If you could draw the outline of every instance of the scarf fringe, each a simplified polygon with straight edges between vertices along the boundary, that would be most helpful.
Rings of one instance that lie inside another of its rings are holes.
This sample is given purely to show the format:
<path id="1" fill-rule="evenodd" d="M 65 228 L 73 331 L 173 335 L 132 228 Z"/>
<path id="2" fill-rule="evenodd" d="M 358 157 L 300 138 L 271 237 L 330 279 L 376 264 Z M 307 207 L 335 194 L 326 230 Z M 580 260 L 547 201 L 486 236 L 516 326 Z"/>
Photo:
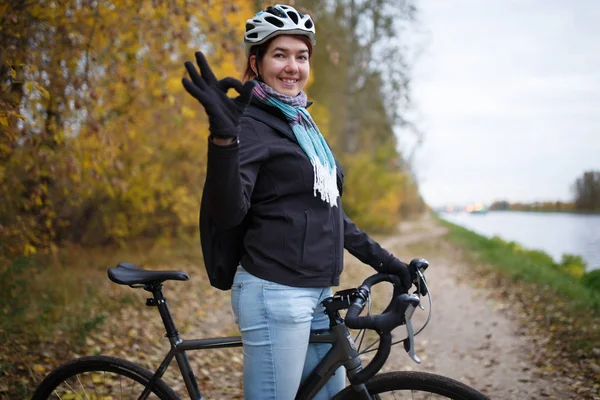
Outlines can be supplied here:
<path id="1" fill-rule="evenodd" d="M 313 195 L 317 198 L 317 191 L 320 195 L 320 198 L 332 207 L 336 207 L 339 194 L 337 186 L 337 172 L 336 167 L 330 168 L 322 163 L 317 159 L 312 159 L 311 162 L 313 165 L 314 176 Z"/>

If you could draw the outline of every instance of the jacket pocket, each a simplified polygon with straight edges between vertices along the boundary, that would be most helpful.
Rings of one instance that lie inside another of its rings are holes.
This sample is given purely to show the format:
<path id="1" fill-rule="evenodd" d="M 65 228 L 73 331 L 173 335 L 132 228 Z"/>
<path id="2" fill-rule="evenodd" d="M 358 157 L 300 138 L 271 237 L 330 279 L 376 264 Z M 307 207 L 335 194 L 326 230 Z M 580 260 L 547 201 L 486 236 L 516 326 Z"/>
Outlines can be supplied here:
<path id="1" fill-rule="evenodd" d="M 302 235 L 302 243 L 299 268 L 307 272 L 319 274 L 333 272 L 333 260 L 335 251 L 334 244 L 334 236 L 329 216 L 321 213 L 321 210 L 310 209 L 306 209 L 304 213 L 304 223 Z M 325 214 L 330 210 L 324 210 Z"/>

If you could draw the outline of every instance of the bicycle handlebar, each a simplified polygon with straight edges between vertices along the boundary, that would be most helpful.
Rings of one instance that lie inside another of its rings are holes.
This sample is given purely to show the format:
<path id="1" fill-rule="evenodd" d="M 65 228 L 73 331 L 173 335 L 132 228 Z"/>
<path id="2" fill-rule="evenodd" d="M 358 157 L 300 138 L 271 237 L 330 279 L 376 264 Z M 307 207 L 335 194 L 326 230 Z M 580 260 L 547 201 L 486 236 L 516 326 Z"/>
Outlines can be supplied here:
<path id="1" fill-rule="evenodd" d="M 356 374 L 354 378 L 357 383 L 364 382 L 377 373 L 385 363 L 391 350 L 392 341 L 391 330 L 405 323 L 407 327 L 407 338 L 404 343 L 405 349 L 416 363 L 420 363 L 420 359 L 414 354 L 414 332 L 412 328 L 411 318 L 416 308 L 420 303 L 420 298 L 418 294 L 427 294 L 426 286 L 421 281 L 423 271 L 429 266 L 428 262 L 423 259 L 413 259 L 409 265 L 416 278 L 414 283 L 417 287 L 417 292 L 413 294 L 403 293 L 401 282 L 398 276 L 391 274 L 379 273 L 367 278 L 357 290 L 352 302 L 348 308 L 345 318 L 345 325 L 352 329 L 368 329 L 375 330 L 381 338 L 376 355 L 369 364 Z M 394 288 L 392 297 L 389 304 L 380 315 L 359 317 L 366 304 L 371 292 L 371 287 L 381 282 L 391 282 Z"/>

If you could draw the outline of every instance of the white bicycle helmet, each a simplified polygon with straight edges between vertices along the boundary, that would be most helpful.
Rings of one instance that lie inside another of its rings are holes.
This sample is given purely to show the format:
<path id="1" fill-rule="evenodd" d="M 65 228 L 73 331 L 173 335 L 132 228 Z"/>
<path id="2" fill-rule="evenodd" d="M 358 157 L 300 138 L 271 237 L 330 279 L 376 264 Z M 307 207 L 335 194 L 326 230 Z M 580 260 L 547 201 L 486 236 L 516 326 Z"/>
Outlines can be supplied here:
<path id="1" fill-rule="evenodd" d="M 244 38 L 246 52 L 246 56 L 250 56 L 250 51 L 253 46 L 259 45 L 276 36 L 284 34 L 301 35 L 307 36 L 311 41 L 313 45 L 316 44 L 314 23 L 309 15 L 300 13 L 293 7 L 286 5 L 276 4 L 278 5 L 270 6 L 259 12 L 252 18 L 247 20 Z"/>

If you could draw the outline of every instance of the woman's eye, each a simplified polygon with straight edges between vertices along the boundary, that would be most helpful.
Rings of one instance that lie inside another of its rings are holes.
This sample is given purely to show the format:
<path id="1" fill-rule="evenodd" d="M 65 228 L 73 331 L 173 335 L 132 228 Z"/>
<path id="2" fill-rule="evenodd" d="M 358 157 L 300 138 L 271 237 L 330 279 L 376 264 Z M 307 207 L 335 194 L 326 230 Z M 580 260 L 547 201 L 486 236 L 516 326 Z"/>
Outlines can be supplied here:
<path id="1" fill-rule="evenodd" d="M 281 53 L 278 53 L 273 57 L 277 58 L 281 58 L 285 56 Z"/>
<path id="2" fill-rule="evenodd" d="M 301 60 L 304 61 L 308 60 L 307 56 L 301 55 L 303 56 L 300 56 L 297 58 Z"/>

